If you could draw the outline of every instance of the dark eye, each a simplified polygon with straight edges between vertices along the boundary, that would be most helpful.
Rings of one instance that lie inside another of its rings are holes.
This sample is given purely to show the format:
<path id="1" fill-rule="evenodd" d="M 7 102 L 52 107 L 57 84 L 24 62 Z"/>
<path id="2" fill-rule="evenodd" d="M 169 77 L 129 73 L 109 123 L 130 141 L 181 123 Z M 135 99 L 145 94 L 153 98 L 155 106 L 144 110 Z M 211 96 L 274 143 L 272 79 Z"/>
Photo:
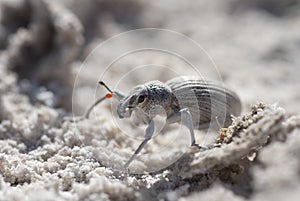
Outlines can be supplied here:
<path id="1" fill-rule="evenodd" d="M 140 97 L 139 95 L 138 102 L 139 103 L 141 103 L 145 100 L 146 96 L 145 95 L 141 95 Z"/>

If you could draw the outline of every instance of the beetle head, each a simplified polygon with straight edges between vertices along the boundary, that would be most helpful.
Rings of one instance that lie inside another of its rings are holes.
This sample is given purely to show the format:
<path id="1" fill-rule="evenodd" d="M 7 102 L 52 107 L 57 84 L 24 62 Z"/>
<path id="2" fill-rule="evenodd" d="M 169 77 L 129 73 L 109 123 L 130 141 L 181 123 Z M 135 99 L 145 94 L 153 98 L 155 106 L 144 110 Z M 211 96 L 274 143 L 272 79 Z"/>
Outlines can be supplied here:
<path id="1" fill-rule="evenodd" d="M 117 110 L 117 112 L 119 116 L 119 118 L 126 118 L 130 117 L 133 111 L 139 108 L 143 108 L 143 107 L 146 103 L 148 100 L 148 93 L 147 88 L 143 85 L 139 85 L 132 89 L 128 95 L 129 96 L 127 96 L 120 100 Z"/>
<path id="2" fill-rule="evenodd" d="M 139 85 L 134 88 L 130 91 L 129 95 L 122 99 L 121 99 L 117 109 L 117 112 L 120 118 L 126 118 L 130 117 L 133 111 L 137 111 L 140 116 L 142 114 L 151 119 L 157 115 L 163 113 L 170 104 L 171 100 L 171 90 L 164 83 L 157 81 L 153 81 L 143 85 Z"/>

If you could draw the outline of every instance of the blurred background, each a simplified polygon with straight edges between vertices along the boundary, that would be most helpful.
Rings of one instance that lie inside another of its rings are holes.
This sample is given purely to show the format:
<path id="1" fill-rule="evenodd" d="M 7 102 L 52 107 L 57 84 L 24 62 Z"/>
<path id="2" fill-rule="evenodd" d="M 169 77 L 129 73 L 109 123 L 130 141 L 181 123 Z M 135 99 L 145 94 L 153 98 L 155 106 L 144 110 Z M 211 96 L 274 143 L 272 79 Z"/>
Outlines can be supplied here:
<path id="1" fill-rule="evenodd" d="M 4 93 L 7 89 L 20 91 L 28 96 L 33 104 L 40 103 L 56 108 L 63 108 L 71 112 L 73 86 L 77 91 L 73 95 L 76 111 L 83 111 L 88 104 L 87 100 L 93 102 L 98 78 L 102 77 L 113 87 L 117 86 L 126 91 L 134 86 L 155 78 L 165 81 L 174 76 L 184 74 L 193 74 L 182 60 L 164 52 L 148 51 L 129 54 L 111 64 L 114 60 L 130 50 L 134 50 L 138 44 L 144 44 L 140 47 L 147 47 L 154 43 L 160 44 L 162 49 L 178 53 L 196 66 L 202 76 L 221 80 L 235 90 L 240 95 L 245 110 L 258 101 L 263 101 L 267 103 L 277 103 L 291 113 L 299 113 L 300 87 L 300 0 L 271 0 L 187 1 L 174 2 L 170 0 L 162 1 L 145 1 L 131 0 L 125 1 L 109 0 L 87 0 L 83 1 L 75 0 L 44 1 L 32 0 L 0 0 L 0 48 L 1 92 Z M 157 28 L 171 31 L 166 35 L 162 36 L 160 31 L 154 34 L 131 35 L 130 39 L 119 37 L 123 40 L 106 40 L 128 31 L 143 28 Z M 202 51 L 189 44 L 188 40 L 193 40 L 202 47 Z M 127 72 L 143 66 L 140 71 L 127 76 L 123 79 Z M 169 35 L 174 38 L 168 42 L 164 44 Z M 106 41 L 106 47 L 97 48 Z M 175 38 L 183 35 L 189 39 Z"/>

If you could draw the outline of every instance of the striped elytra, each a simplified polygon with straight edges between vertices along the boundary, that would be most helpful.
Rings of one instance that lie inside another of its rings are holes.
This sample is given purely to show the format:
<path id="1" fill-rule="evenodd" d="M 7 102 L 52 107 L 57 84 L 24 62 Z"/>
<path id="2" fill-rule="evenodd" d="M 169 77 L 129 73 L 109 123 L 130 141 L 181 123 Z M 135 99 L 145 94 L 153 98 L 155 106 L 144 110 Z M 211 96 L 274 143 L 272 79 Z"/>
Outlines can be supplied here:
<path id="1" fill-rule="evenodd" d="M 194 127 L 199 129 L 204 128 L 209 126 L 210 122 L 217 120 L 226 127 L 231 121 L 230 115 L 239 115 L 241 111 L 241 102 L 239 98 L 236 93 L 229 89 L 225 87 L 220 83 L 213 81 L 205 80 L 199 77 L 186 76 L 182 76 L 171 79 L 165 83 L 171 89 L 173 97 L 173 111 L 176 112 L 183 108 L 187 108 L 190 112 L 193 118 Z"/>

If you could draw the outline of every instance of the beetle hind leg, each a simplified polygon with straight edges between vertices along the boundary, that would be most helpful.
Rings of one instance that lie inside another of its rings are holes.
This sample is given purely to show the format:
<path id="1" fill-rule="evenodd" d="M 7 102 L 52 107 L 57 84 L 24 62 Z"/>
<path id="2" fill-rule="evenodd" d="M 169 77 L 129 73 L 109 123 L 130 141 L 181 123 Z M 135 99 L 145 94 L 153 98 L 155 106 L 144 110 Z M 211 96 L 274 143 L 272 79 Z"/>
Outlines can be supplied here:
<path id="1" fill-rule="evenodd" d="M 200 145 L 196 143 L 195 138 L 195 134 L 194 129 L 192 116 L 190 112 L 187 108 L 183 108 L 185 109 L 182 109 L 178 112 L 172 115 L 168 118 L 168 122 L 173 122 L 181 118 L 182 120 L 182 124 L 186 126 L 189 130 L 190 132 L 191 142 L 191 146 L 194 146 L 202 150 L 208 150 L 216 147 L 220 147 L 220 144 L 216 144 Z"/>

